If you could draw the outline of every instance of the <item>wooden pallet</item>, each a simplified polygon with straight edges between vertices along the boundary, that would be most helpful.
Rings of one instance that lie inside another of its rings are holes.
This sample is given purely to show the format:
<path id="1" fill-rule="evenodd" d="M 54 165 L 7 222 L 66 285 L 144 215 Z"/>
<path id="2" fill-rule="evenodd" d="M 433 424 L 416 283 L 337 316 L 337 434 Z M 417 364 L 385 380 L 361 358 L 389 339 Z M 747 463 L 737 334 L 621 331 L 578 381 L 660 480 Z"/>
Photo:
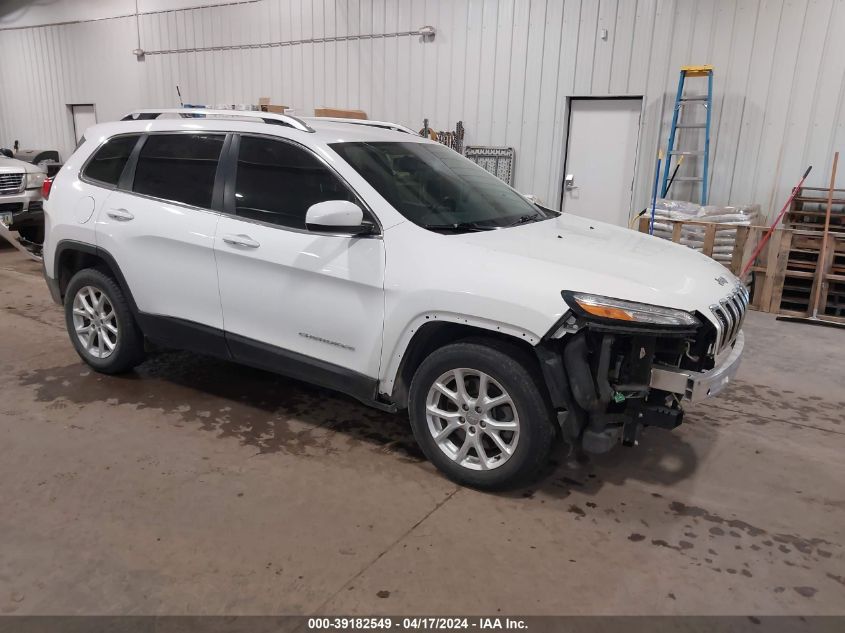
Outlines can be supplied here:
<path id="1" fill-rule="evenodd" d="M 802 187 L 794 199 L 784 219 L 784 225 L 788 228 L 807 230 L 823 231 L 825 220 L 828 192 L 828 188 Z M 831 209 L 830 228 L 831 233 L 845 233 L 845 189 L 834 189 Z"/>
<path id="2" fill-rule="evenodd" d="M 811 316 L 812 310 L 812 303 L 817 285 L 822 284 L 818 309 L 818 314 L 827 319 L 845 322 L 845 234 L 830 232 L 825 261 L 820 264 L 819 259 L 823 235 L 819 232 L 807 232 L 801 231 L 794 237 L 787 258 L 784 287 L 778 311 L 778 315 L 801 317 Z"/>
<path id="3" fill-rule="evenodd" d="M 791 227 L 804 228 L 810 226 L 815 229 L 812 236 L 806 236 L 794 243 L 789 255 L 787 267 L 787 277 L 789 293 L 783 296 L 778 318 L 845 327 L 845 190 L 835 188 L 839 154 L 838 150 L 833 157 L 830 181 L 828 188 L 803 188 L 798 191 L 786 221 Z"/>
<path id="4" fill-rule="evenodd" d="M 662 217 L 657 221 L 661 224 L 672 224 L 672 230 L 671 241 L 692 247 L 690 243 L 690 231 L 684 231 L 685 228 L 696 228 L 696 238 L 702 241 L 700 249 L 696 245 L 695 249 L 710 257 L 714 257 L 714 250 L 717 244 L 735 244 L 738 229 L 749 227 L 731 223 L 716 223 L 697 220 L 673 220 Z M 646 217 L 640 217 L 638 227 L 640 232 L 648 233 L 650 219 Z M 723 263 L 729 267 L 729 257 L 723 255 Z"/>

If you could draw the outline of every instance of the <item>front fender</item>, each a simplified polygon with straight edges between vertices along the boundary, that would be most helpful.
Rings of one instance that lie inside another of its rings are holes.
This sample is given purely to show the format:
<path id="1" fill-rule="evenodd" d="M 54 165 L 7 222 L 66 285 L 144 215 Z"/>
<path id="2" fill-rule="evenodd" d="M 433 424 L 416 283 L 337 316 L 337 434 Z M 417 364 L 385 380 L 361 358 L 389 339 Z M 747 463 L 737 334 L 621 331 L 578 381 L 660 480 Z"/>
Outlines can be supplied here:
<path id="1" fill-rule="evenodd" d="M 397 380 L 402 362 L 414 336 L 425 326 L 430 323 L 437 322 L 453 323 L 512 337 L 526 342 L 533 346 L 539 343 L 543 334 L 534 332 L 509 324 L 478 316 L 467 315 L 444 311 L 431 311 L 420 314 L 409 322 L 388 350 L 386 342 L 381 365 L 383 369 L 380 376 L 379 387 L 379 392 L 388 396 L 392 394 Z"/>

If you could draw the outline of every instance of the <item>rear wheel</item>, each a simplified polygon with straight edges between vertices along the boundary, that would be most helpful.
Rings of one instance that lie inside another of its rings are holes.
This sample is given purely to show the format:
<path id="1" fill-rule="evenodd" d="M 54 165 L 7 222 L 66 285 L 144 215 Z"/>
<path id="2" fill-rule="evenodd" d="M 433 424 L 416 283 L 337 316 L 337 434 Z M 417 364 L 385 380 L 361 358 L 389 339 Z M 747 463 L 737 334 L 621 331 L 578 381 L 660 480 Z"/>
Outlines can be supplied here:
<path id="1" fill-rule="evenodd" d="M 64 302 L 67 330 L 77 352 L 83 360 L 97 371 L 112 374 L 129 370 L 144 360 L 143 336 L 133 317 L 127 301 L 119 286 L 111 277 L 96 269 L 84 269 L 75 274 L 67 287 Z"/>
<path id="2" fill-rule="evenodd" d="M 434 352 L 419 367 L 411 384 L 409 408 L 412 427 L 417 441 L 429 460 L 455 482 L 483 489 L 498 489 L 515 486 L 531 478 L 547 458 L 554 435 L 549 410 L 538 388 L 529 360 L 518 348 L 507 345 L 470 343 L 451 344 Z"/>

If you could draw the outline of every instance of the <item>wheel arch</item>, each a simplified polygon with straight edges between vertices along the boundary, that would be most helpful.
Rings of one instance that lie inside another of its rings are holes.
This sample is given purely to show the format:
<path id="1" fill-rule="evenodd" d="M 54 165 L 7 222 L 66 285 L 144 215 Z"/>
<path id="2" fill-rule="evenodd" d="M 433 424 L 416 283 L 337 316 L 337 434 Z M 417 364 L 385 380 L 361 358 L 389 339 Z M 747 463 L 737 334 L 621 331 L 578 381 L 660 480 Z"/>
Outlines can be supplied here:
<path id="1" fill-rule="evenodd" d="M 422 315 L 407 327 L 387 362 L 387 371 L 382 379 L 380 390 L 395 405 L 400 408 L 407 407 L 411 380 L 422 361 L 434 351 L 446 345 L 469 339 L 481 342 L 485 340 L 506 343 L 518 348 L 535 360 L 534 346 L 541 341 L 539 336 L 525 330 L 483 319 L 446 313 L 433 312 Z"/>
<path id="2" fill-rule="evenodd" d="M 62 301 L 71 278 L 79 271 L 86 268 L 95 268 L 111 276 L 116 282 L 125 296 L 134 315 L 138 313 L 137 306 L 120 268 L 113 256 L 105 250 L 94 245 L 72 240 L 62 240 L 57 245 L 55 252 L 53 277 L 58 283 L 60 297 Z"/>

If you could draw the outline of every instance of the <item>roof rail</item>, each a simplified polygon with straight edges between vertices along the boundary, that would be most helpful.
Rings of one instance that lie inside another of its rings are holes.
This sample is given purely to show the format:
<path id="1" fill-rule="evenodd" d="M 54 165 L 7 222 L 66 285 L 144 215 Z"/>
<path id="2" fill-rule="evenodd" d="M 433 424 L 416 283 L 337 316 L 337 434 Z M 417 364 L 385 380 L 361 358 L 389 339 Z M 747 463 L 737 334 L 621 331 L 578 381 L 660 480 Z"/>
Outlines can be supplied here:
<path id="1" fill-rule="evenodd" d="M 405 126 L 396 123 L 383 121 L 364 119 L 333 117 L 309 117 L 304 120 L 315 121 L 325 121 L 367 126 L 398 131 L 418 136 L 418 133 Z"/>
<path id="2" fill-rule="evenodd" d="M 121 119 L 122 121 L 141 120 L 154 120 L 165 114 L 176 114 L 183 118 L 212 118 L 257 120 L 267 124 L 280 125 L 306 132 L 314 132 L 313 128 L 299 118 L 289 115 L 247 110 L 223 110 L 199 108 L 174 108 L 170 109 L 140 109 L 132 111 Z"/>

